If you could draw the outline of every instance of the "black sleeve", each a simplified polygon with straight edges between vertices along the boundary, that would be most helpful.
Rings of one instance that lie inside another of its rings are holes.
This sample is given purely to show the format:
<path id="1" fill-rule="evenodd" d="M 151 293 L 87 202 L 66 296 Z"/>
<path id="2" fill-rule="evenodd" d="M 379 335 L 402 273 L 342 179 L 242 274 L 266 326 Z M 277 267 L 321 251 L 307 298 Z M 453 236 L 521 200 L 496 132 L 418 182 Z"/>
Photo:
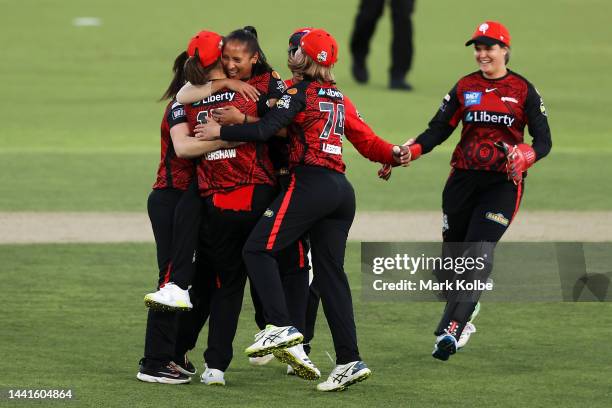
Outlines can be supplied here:
<path id="1" fill-rule="evenodd" d="M 287 87 L 281 77 L 276 71 L 272 71 L 270 75 L 267 88 L 268 90 L 267 94 L 260 98 L 257 104 L 257 108 L 258 116 L 261 117 L 265 116 L 270 110 L 268 103 L 268 99 L 280 99 Z"/>
<path id="2" fill-rule="evenodd" d="M 543 100 L 536 89 L 532 84 L 528 83 L 528 92 L 525 104 L 525 111 L 527 118 L 527 122 L 529 133 L 533 137 L 532 147 L 536 154 L 536 161 L 544 157 L 550 152 L 552 145 L 552 141 L 551 134 L 547 119 L 547 115 Z"/>
<path id="3" fill-rule="evenodd" d="M 168 123 L 168 127 L 171 128 L 176 125 L 180 123 L 184 123 L 188 122 L 185 110 L 183 105 L 177 102 L 174 102 L 171 107 L 168 111 L 167 117 L 166 119 Z"/>
<path id="4" fill-rule="evenodd" d="M 423 154 L 430 152 L 433 148 L 442 143 L 450 136 L 458 124 L 459 119 L 457 115 L 460 108 L 460 103 L 457 96 L 457 85 L 455 85 L 444 98 L 439 109 L 430 121 L 426 130 L 417 137 L 416 142 L 421 145 Z"/>
<path id="5" fill-rule="evenodd" d="M 268 92 L 267 99 L 280 99 L 287 88 L 279 73 L 276 71 L 272 71 L 270 76 L 270 80 L 268 86 Z"/>
<path id="6" fill-rule="evenodd" d="M 305 109 L 306 101 L 305 86 L 290 88 L 291 94 L 285 92 L 267 114 L 259 121 L 255 123 L 243 125 L 225 126 L 221 126 L 220 139 L 228 141 L 266 141 L 275 135 L 281 129 L 289 125 L 297 114 L 301 111 Z"/>

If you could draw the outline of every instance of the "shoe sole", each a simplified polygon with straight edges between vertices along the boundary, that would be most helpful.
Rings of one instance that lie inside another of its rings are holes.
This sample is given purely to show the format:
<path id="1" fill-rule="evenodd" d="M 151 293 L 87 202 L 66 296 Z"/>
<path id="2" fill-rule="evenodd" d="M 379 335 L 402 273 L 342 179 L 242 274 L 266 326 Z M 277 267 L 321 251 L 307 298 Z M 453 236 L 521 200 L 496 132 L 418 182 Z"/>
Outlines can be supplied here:
<path id="1" fill-rule="evenodd" d="M 253 366 L 262 366 L 266 365 L 274 359 L 273 357 L 271 358 L 269 358 L 263 361 L 258 360 L 254 362 L 250 360 L 249 359 L 249 364 Z"/>
<path id="2" fill-rule="evenodd" d="M 286 348 L 273 352 L 274 357 L 275 357 L 283 363 L 291 366 L 294 370 L 294 374 L 303 379 L 310 380 L 315 380 L 320 378 L 320 373 L 318 373 L 311 368 L 307 366 L 300 364 L 299 360 L 295 358 Z"/>
<path id="3" fill-rule="evenodd" d="M 152 299 L 145 296 L 144 300 L 145 306 L 153 310 L 158 311 L 190 311 L 193 307 L 185 306 L 171 306 L 164 304 L 158 302 Z"/>
<path id="4" fill-rule="evenodd" d="M 185 379 L 175 379 L 163 377 L 157 377 L 142 373 L 138 372 L 136 378 L 143 382 L 154 383 L 169 384 L 173 385 L 190 383 L 191 378 Z"/>
<path id="5" fill-rule="evenodd" d="M 339 387 L 333 389 L 325 390 L 320 390 L 318 391 L 329 392 L 338 392 L 346 390 L 348 387 L 355 384 L 363 381 L 370 377 L 372 373 L 370 369 L 367 369 L 367 371 L 363 373 L 358 375 L 354 378 L 350 380 L 346 383 Z"/>
<path id="6" fill-rule="evenodd" d="M 457 350 L 456 344 L 450 337 L 446 337 L 441 339 L 436 346 L 436 350 L 431 354 L 435 358 L 443 361 L 447 361 L 451 355 L 455 354 Z"/>
<path id="7" fill-rule="evenodd" d="M 273 353 L 276 351 L 294 346 L 303 342 L 303 335 L 300 336 L 292 340 L 287 341 L 287 342 L 268 347 L 250 351 L 248 348 L 244 351 L 248 357 L 262 357 Z"/>
<path id="8" fill-rule="evenodd" d="M 207 383 L 203 381 L 200 382 L 208 386 L 225 386 L 225 383 L 223 382 L 211 382 Z"/>

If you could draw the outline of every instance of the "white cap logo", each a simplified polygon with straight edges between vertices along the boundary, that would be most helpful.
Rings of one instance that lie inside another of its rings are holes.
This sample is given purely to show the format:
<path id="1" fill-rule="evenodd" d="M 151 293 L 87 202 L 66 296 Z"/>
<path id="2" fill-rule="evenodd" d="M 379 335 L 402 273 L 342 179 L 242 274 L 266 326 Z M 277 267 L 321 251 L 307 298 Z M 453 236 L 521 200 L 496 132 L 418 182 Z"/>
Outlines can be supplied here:
<path id="1" fill-rule="evenodd" d="M 486 23 L 484 23 L 480 25 L 478 31 L 483 32 L 481 33 L 486 34 L 486 32 L 489 28 L 489 25 Z"/>
<path id="2" fill-rule="evenodd" d="M 327 61 L 327 52 L 325 51 L 321 51 L 317 56 L 317 61 L 319 62 L 323 62 Z"/>

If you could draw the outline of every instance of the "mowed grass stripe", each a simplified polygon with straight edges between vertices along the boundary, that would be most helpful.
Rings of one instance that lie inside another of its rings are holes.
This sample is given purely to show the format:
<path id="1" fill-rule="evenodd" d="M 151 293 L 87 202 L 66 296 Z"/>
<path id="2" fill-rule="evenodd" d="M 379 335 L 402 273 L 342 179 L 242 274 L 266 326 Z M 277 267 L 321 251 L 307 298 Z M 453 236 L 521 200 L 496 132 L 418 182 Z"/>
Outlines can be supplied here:
<path id="1" fill-rule="evenodd" d="M 136 381 L 137 363 L 142 354 L 146 313 L 141 297 L 154 286 L 156 279 L 155 250 L 151 244 L 126 244 L 122 245 L 56 245 L 0 246 L 3 292 L 10 295 L 4 303 L 11 311 L 1 315 L 0 346 L 4 352 L 0 364 L 0 387 L 39 388 L 74 388 L 79 406 L 150 406 L 165 401 L 175 401 L 185 407 L 200 407 L 207 404 L 223 406 L 268 406 L 272 403 L 290 406 L 413 406 L 434 407 L 454 405 L 459 401 L 469 401 L 470 406 L 581 406 L 604 407 L 609 405 L 609 367 L 612 351 L 602 346 L 612 324 L 611 304 L 587 303 L 539 303 L 519 304 L 485 303 L 477 322 L 478 330 L 468 347 L 445 364 L 431 358 L 432 332 L 443 306 L 437 303 L 364 303 L 360 300 L 359 249 L 357 244 L 348 245 L 346 268 L 352 285 L 361 353 L 374 372 L 372 379 L 341 394 L 322 394 L 314 391 L 314 383 L 285 376 L 285 366 L 275 363 L 259 368 L 249 366 L 242 352 L 256 331 L 250 299 L 246 296 L 235 345 L 235 357 L 226 376 L 226 388 L 210 388 L 198 383 L 179 387 L 145 384 Z M 325 352 L 333 353 L 330 335 L 321 312 L 313 345 L 312 359 L 327 376 L 332 366 Z M 196 351 L 190 355 L 201 372 L 205 330 Z"/>

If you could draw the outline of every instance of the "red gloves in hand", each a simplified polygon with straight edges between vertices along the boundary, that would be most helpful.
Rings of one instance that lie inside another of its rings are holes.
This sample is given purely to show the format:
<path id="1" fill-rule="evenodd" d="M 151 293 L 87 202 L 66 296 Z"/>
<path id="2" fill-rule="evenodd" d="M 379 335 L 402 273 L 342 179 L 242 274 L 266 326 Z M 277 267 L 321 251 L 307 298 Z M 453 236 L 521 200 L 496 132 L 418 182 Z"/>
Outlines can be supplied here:
<path id="1" fill-rule="evenodd" d="M 506 158 L 507 160 L 506 167 L 509 179 L 513 181 L 516 185 L 522 182 L 524 172 L 535 163 L 536 157 L 535 151 L 530 145 L 524 144 L 520 144 L 513 146 L 508 145 L 504 143 L 506 150 Z"/>

